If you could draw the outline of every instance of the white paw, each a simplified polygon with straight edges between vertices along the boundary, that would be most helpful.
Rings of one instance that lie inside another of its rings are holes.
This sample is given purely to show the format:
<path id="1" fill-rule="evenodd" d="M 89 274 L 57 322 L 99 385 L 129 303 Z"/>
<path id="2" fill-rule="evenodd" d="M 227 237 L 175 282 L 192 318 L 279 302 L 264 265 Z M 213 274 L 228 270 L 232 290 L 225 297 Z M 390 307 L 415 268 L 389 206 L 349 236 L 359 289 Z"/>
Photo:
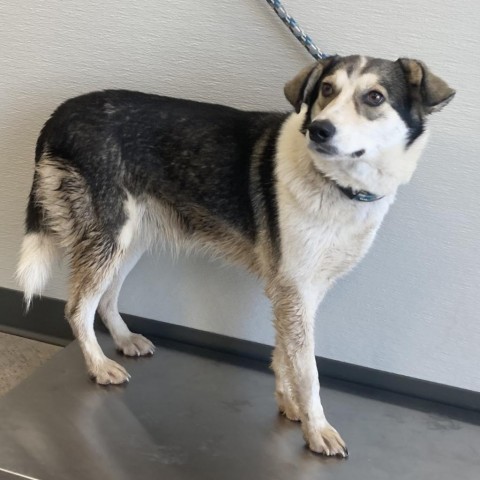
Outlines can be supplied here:
<path id="1" fill-rule="evenodd" d="M 117 384 L 121 384 L 129 381 L 130 376 L 124 367 L 120 365 L 112 360 L 106 358 L 88 370 L 91 376 L 97 383 L 102 385 Z"/>
<path id="2" fill-rule="evenodd" d="M 140 356 L 151 355 L 154 353 L 155 347 L 153 343 L 142 335 L 138 334 L 131 333 L 129 336 L 123 337 L 116 341 L 116 345 L 119 351 L 121 351 L 124 355 L 129 356 Z"/>
<path id="3" fill-rule="evenodd" d="M 321 428 L 314 428 L 304 427 L 304 436 L 310 450 L 329 456 L 340 456 L 345 458 L 348 457 L 348 450 L 345 443 L 337 431 L 332 426 L 327 423 L 327 425 Z"/>
<path id="4" fill-rule="evenodd" d="M 278 408 L 281 414 L 282 414 L 288 419 L 295 422 L 300 421 L 300 412 L 298 407 L 296 403 L 290 396 L 280 392 L 276 392 L 276 397 Z"/>

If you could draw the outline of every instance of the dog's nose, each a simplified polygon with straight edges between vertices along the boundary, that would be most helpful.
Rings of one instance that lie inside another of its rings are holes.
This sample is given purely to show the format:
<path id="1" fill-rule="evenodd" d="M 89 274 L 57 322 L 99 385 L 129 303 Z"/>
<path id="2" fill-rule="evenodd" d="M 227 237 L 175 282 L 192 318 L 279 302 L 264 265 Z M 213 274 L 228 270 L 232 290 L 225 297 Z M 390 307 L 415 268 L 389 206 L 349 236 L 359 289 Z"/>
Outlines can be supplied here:
<path id="1" fill-rule="evenodd" d="M 328 120 L 313 121 L 308 128 L 310 138 L 313 142 L 318 143 L 324 143 L 330 139 L 335 134 L 336 130 L 335 126 Z"/>

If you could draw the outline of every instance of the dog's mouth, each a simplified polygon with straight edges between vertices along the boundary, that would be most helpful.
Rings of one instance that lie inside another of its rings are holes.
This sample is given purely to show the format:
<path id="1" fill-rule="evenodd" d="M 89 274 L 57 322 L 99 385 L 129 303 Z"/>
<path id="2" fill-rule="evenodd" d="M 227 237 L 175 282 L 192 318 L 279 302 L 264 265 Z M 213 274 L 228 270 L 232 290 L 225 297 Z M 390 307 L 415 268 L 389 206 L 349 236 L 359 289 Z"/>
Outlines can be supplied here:
<path id="1" fill-rule="evenodd" d="M 331 156 L 339 154 L 338 149 L 335 147 L 329 145 L 319 144 L 314 142 L 310 142 L 310 148 L 317 152 L 322 154 Z M 365 149 L 361 149 L 352 153 L 344 156 L 347 156 L 353 158 L 359 158 L 365 154 Z"/>
<path id="2" fill-rule="evenodd" d="M 319 144 L 314 142 L 310 142 L 310 148 L 319 153 L 329 155 L 334 155 L 338 153 L 338 152 L 337 148 L 329 145 L 323 144 Z"/>
<path id="3" fill-rule="evenodd" d="M 365 153 L 365 149 L 361 149 L 361 150 L 356 151 L 351 154 L 350 156 L 353 158 L 358 158 L 364 155 Z"/>

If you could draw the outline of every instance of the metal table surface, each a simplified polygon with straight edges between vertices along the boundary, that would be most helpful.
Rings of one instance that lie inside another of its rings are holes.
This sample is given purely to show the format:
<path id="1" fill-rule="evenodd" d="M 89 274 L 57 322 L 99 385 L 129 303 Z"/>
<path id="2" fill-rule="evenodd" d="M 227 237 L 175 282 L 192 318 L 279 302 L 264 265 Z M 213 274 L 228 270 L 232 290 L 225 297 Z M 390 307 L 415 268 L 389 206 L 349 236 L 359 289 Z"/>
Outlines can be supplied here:
<path id="1" fill-rule="evenodd" d="M 117 355 L 109 338 L 100 333 L 100 338 L 107 354 L 127 367 L 132 376 L 130 384 L 124 387 L 99 387 L 87 379 L 78 345 L 73 343 L 56 355 L 28 379 L 0 400 L 0 478 L 31 478 L 43 480 L 201 479 L 344 480 L 446 479 L 471 480 L 480 478 L 480 420 L 478 414 L 447 408 L 440 413 L 433 404 L 340 382 L 328 381 L 322 392 L 325 407 L 331 422 L 342 433 L 348 444 L 351 456 L 346 460 L 327 458 L 311 453 L 304 447 L 300 427 L 277 414 L 273 397 L 274 379 L 265 367 L 256 362 L 164 341 L 158 341 L 156 354 L 151 358 L 131 359 Z"/>

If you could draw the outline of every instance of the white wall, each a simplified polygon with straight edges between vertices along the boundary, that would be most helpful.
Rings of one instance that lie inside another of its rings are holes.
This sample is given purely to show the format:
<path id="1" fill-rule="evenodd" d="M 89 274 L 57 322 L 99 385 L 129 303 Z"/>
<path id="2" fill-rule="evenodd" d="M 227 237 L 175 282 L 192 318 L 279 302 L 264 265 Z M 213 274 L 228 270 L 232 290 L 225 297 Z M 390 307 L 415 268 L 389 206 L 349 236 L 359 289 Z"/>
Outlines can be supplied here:
<path id="1" fill-rule="evenodd" d="M 286 0 L 287 7 L 324 50 L 346 54 L 361 53 L 394 59 L 400 56 L 420 57 L 459 91 L 455 100 L 446 110 L 432 119 L 433 135 L 413 183 L 402 189 L 367 259 L 329 294 L 318 316 L 317 353 L 326 357 L 465 388 L 480 391 L 480 297 L 479 292 L 480 250 L 480 214 L 478 190 L 480 171 L 480 121 L 478 100 L 480 32 L 478 4 L 470 1 L 442 2 L 412 0 L 319 2 Z M 23 214 L 32 174 L 34 145 L 39 128 L 58 103 L 73 95 L 95 89 L 120 87 L 224 103 L 241 108 L 287 109 L 282 93 L 283 84 L 310 59 L 263 1 L 221 2 L 187 0 L 87 1 L 60 0 L 36 1 L 0 0 L 0 270 L 0 286 L 15 288 L 12 276 L 22 233 Z M 127 281 L 120 305 L 126 312 L 266 343 L 273 342 L 270 310 L 257 282 L 241 270 L 219 266 L 197 256 L 173 264 L 167 256 L 156 260 L 145 258 Z M 65 299 L 65 272 L 61 270 L 46 294 Z"/>

